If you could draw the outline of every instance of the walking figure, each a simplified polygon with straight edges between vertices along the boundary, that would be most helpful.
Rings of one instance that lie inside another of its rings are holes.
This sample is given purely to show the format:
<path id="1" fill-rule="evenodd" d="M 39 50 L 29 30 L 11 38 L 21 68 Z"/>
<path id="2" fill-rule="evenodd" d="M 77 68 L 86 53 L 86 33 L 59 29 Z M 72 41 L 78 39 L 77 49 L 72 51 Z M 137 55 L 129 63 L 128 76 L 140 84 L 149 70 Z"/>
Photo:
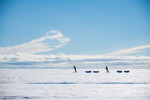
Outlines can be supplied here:
<path id="1" fill-rule="evenodd" d="M 76 68 L 77 67 L 73 66 L 74 71 L 77 72 Z"/>
<path id="2" fill-rule="evenodd" d="M 105 70 L 106 68 L 106 73 L 110 73 L 109 72 L 107 65 L 106 67 Z"/>

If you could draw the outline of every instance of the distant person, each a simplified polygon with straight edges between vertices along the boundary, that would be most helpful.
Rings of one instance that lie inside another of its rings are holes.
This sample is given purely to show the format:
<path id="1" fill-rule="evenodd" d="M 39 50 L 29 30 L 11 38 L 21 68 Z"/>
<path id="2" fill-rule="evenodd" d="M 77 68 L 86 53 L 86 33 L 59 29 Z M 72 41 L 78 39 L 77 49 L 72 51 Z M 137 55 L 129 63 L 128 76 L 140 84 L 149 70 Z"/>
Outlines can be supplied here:
<path id="1" fill-rule="evenodd" d="M 74 71 L 77 72 L 76 68 L 77 67 L 73 66 Z"/>
<path id="2" fill-rule="evenodd" d="M 107 65 L 106 67 L 105 70 L 106 68 L 106 73 L 110 73 L 109 72 Z"/>

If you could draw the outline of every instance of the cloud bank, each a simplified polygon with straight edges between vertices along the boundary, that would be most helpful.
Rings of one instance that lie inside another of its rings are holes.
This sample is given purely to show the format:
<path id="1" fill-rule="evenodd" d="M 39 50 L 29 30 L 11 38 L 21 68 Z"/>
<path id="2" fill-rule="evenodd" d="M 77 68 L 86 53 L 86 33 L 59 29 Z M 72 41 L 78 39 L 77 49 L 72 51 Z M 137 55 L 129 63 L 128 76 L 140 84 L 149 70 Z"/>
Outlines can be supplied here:
<path id="1" fill-rule="evenodd" d="M 15 53 L 13 52 L 18 53 L 18 52 L 21 53 L 27 53 L 34 54 L 46 52 L 52 51 L 61 47 L 67 44 L 70 40 L 70 38 L 64 37 L 65 36 L 61 33 L 62 32 L 57 30 L 53 30 L 46 33 L 48 34 L 44 36 L 37 39 L 35 39 L 29 42 L 14 46 L 4 47 L 0 47 L 0 54 L 4 54 Z"/>
<path id="2" fill-rule="evenodd" d="M 123 50 L 118 51 L 111 53 L 103 55 L 69 55 L 61 53 L 55 54 L 56 55 L 52 54 L 45 55 L 40 53 L 42 53 L 49 52 L 60 48 L 67 44 L 71 39 L 64 36 L 61 31 L 56 30 L 52 30 L 52 31 L 47 32 L 47 34 L 37 39 L 35 39 L 29 42 L 14 46 L 4 47 L 0 47 L 0 67 L 70 67 L 75 65 L 81 67 L 94 67 L 113 66 L 146 66 L 150 67 L 150 57 L 148 56 L 121 56 L 124 55 L 135 53 L 142 52 L 142 50 L 150 48 L 150 45 L 140 46 Z"/>
<path id="3" fill-rule="evenodd" d="M 150 66 L 150 57 L 146 56 L 108 56 L 90 55 L 73 55 L 59 54 L 55 55 L 51 54 L 47 55 L 27 54 L 17 53 L 13 53 L 15 54 L 7 54 L 1 55 L 0 59 L 1 65 L 2 66 L 11 66 L 16 67 L 25 66 L 29 67 L 33 66 L 40 67 L 70 67 L 74 65 L 81 67 L 94 67 L 111 66 Z"/>

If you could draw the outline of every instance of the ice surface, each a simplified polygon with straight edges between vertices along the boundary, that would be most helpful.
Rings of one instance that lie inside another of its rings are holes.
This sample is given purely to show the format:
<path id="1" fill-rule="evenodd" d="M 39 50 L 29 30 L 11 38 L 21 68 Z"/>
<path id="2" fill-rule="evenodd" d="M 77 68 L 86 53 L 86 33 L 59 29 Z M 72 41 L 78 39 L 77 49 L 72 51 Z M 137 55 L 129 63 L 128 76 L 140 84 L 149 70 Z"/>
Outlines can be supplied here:
<path id="1" fill-rule="evenodd" d="M 76 73 L 73 72 L 73 69 L 0 69 L 0 100 L 54 100 L 150 100 L 150 69 L 127 69 L 131 71 L 129 72 L 131 73 L 116 73 L 117 69 L 110 69 L 110 73 L 106 73 L 104 69 L 90 69 L 92 71 L 98 70 L 100 72 L 98 73 L 85 73 L 85 71 L 89 69 L 78 69 L 78 72 Z"/>

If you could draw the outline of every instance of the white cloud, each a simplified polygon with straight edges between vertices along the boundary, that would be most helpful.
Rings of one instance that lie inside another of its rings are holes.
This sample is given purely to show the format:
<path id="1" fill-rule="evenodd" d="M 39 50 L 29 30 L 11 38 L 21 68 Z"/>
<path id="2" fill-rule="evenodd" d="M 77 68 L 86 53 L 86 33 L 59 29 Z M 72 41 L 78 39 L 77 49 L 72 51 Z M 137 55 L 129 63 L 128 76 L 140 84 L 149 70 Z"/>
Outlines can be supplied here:
<path id="1" fill-rule="evenodd" d="M 75 65 L 81 67 L 100 67 L 108 65 L 109 66 L 119 65 L 122 66 L 126 65 L 129 66 L 129 65 L 134 66 L 138 65 L 139 66 L 150 66 L 150 57 L 146 56 L 112 56 L 108 56 L 90 55 L 67 55 L 62 53 L 55 55 L 54 54 L 46 55 L 29 54 L 19 53 L 16 53 L 12 54 L 5 54 L 1 55 L 0 59 L 1 65 L 1 66 L 12 65 L 17 67 L 24 66 L 29 66 L 27 67 L 33 66 L 52 67 L 56 66 L 57 67 L 67 67 Z"/>
<path id="2" fill-rule="evenodd" d="M 20 52 L 21 53 L 28 53 L 33 54 L 46 52 L 54 50 L 59 48 L 63 46 L 70 41 L 70 38 L 64 37 L 65 36 L 61 33 L 62 32 L 57 30 L 53 30 L 48 32 L 47 31 L 47 35 L 39 38 L 37 39 L 35 39 L 29 42 L 14 46 L 4 47 L 0 47 L 0 54 L 7 54 L 16 52 L 16 53 Z"/>
<path id="3" fill-rule="evenodd" d="M 108 65 L 109 66 L 125 66 L 123 65 L 130 66 L 150 66 L 150 57 L 146 56 L 120 56 L 123 55 L 140 52 L 144 49 L 150 48 L 150 45 L 141 46 L 128 49 L 122 50 L 105 55 L 69 55 L 61 53 L 54 55 L 55 54 L 43 55 L 37 54 L 39 53 L 51 51 L 59 48 L 63 46 L 70 41 L 70 39 L 64 36 L 61 32 L 62 31 L 55 30 L 51 30 L 53 31 L 46 32 L 48 33 L 44 36 L 26 43 L 14 46 L 6 47 L 1 47 L 0 50 L 0 64 L 1 68 L 3 66 L 19 67 L 24 66 L 29 67 L 33 66 L 46 67 L 66 67 L 76 65 L 76 66 L 85 67 L 100 67 Z"/>
<path id="4" fill-rule="evenodd" d="M 115 52 L 107 54 L 104 55 L 115 56 L 122 55 L 131 54 L 135 53 L 142 52 L 141 50 L 150 48 L 150 45 L 143 45 L 145 46 L 140 46 L 132 48 L 122 50 Z"/>

